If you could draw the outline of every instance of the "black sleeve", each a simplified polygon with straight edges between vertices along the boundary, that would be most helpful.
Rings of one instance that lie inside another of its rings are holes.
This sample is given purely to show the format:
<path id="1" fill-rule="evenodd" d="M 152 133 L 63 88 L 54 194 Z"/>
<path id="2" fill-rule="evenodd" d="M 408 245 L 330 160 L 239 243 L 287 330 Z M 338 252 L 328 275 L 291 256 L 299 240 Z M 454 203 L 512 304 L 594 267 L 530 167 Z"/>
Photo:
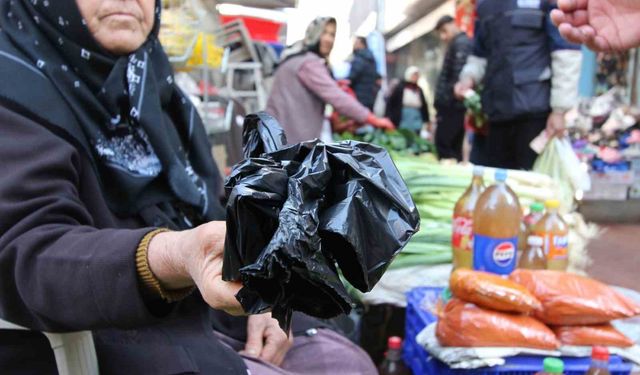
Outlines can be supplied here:
<path id="1" fill-rule="evenodd" d="M 400 83 L 395 86 L 387 102 L 385 112 L 385 116 L 390 119 L 396 128 L 398 128 L 400 124 L 401 118 L 402 104 L 402 100 L 404 88 L 404 84 Z"/>
<path id="2" fill-rule="evenodd" d="M 113 229 L 97 229 L 87 208 L 80 198 L 82 168 L 81 155 L 71 144 L 40 125 L 0 106 L 0 213 L 0 315 L 3 319 L 34 329 L 48 331 L 69 331 L 93 329 L 106 327 L 127 328 L 138 326 L 155 320 L 140 292 L 135 264 L 135 252 L 142 237 L 154 228 L 133 230 Z"/>
<path id="3" fill-rule="evenodd" d="M 426 98 L 422 90 L 418 90 L 420 91 L 421 105 L 421 114 L 423 122 L 430 122 L 430 117 L 429 108 L 427 103 Z"/>
<path id="4" fill-rule="evenodd" d="M 470 39 L 465 36 L 457 38 L 453 46 L 454 49 L 451 57 L 449 63 L 451 67 L 450 69 L 451 75 L 450 79 L 456 82 L 458 79 L 460 73 L 464 67 L 466 63 L 468 55 L 470 54 L 473 48 L 473 45 Z"/>

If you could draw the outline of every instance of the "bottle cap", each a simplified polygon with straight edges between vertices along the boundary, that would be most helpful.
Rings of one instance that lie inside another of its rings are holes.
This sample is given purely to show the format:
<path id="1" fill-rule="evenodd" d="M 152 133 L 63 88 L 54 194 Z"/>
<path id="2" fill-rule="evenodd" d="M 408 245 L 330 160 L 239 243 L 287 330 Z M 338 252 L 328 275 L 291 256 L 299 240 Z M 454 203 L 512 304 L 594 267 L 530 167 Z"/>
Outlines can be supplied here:
<path id="1" fill-rule="evenodd" d="M 477 165 L 473 167 L 473 176 L 480 176 L 480 177 L 484 176 L 484 167 L 482 166 Z"/>
<path id="2" fill-rule="evenodd" d="M 559 208 L 560 204 L 559 200 L 554 199 L 550 199 L 550 200 L 545 201 L 545 205 L 547 209 L 555 209 Z"/>
<path id="3" fill-rule="evenodd" d="M 391 350 L 398 350 L 402 348 L 402 340 L 400 337 L 396 336 L 393 336 L 388 338 L 388 349 Z"/>
<path id="4" fill-rule="evenodd" d="M 543 245 L 543 238 L 539 236 L 534 236 L 532 235 L 528 237 L 527 242 L 529 246 L 540 247 Z"/>
<path id="5" fill-rule="evenodd" d="M 507 170 L 503 169 L 496 169 L 495 172 L 495 180 L 499 182 L 505 182 L 507 178 Z"/>
<path id="6" fill-rule="evenodd" d="M 609 352 L 607 347 L 599 346 L 594 346 L 592 349 L 592 359 L 602 361 L 608 362 L 609 360 Z"/>
<path id="7" fill-rule="evenodd" d="M 545 358 L 543 363 L 544 371 L 544 372 L 554 374 L 562 374 L 564 370 L 564 365 L 563 361 L 557 358 L 553 358 L 549 357 L 550 358 Z"/>
<path id="8" fill-rule="evenodd" d="M 544 211 L 544 206 L 543 204 L 539 202 L 536 202 L 530 205 L 530 211 L 533 212 L 539 213 Z"/>

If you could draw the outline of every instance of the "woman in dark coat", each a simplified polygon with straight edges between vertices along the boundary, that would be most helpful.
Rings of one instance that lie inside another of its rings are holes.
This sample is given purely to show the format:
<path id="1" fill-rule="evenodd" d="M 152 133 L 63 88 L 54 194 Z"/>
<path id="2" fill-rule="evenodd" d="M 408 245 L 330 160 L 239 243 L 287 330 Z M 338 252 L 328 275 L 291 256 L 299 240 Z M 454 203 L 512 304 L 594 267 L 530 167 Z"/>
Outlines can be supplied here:
<path id="1" fill-rule="evenodd" d="M 386 115 L 393 123 L 398 128 L 407 129 L 415 132 L 419 134 L 424 124 L 430 122 L 430 118 L 426 99 L 422 90 L 417 84 L 419 77 L 419 71 L 417 67 L 412 66 L 405 71 L 404 80 L 396 85 L 391 94 L 387 102 L 386 111 Z"/>
<path id="2" fill-rule="evenodd" d="M 316 321 L 295 329 L 291 340 L 268 314 L 236 319 L 227 313 L 240 314 L 241 308 L 234 296 L 242 285 L 223 281 L 221 275 L 225 233 L 224 210 L 220 205 L 221 181 L 201 120 L 186 96 L 176 87 L 171 66 L 157 38 L 161 5 L 157 0 L 0 0 L 0 70 L 3 79 L 0 88 L 0 210 L 0 318 L 37 331 L 62 332 L 92 330 L 101 374 L 167 374 L 190 373 L 219 374 L 252 374 L 339 373 L 346 366 L 356 372 L 373 373 L 373 366 L 361 350 L 334 333 L 320 328 Z M 8 374 L 55 374 L 55 360 L 44 336 L 34 331 L 0 331 L 0 372 Z"/>

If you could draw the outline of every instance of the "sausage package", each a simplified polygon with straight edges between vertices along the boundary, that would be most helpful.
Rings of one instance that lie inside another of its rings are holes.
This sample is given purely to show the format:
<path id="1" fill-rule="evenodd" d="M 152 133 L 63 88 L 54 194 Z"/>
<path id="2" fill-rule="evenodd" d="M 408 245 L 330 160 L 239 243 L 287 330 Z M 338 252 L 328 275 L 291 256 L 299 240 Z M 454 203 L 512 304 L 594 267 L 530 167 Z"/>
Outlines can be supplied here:
<path id="1" fill-rule="evenodd" d="M 633 346 L 634 342 L 609 324 L 588 326 L 570 326 L 554 327 L 553 330 L 559 340 L 563 345 L 582 346 L 602 346 L 625 347 Z"/>
<path id="2" fill-rule="evenodd" d="M 466 301 L 471 302 L 481 307 L 499 311 L 523 313 L 528 313 L 541 308 L 541 303 L 524 287 L 514 282 L 494 274 L 466 269 L 460 269 L 453 272 L 450 279 L 450 288 L 454 296 Z"/>
<path id="3" fill-rule="evenodd" d="M 517 347 L 553 350 L 559 348 L 559 343 L 554 334 L 548 327 L 536 319 L 526 315 L 501 312 L 481 308 L 454 297 L 445 307 L 438 321 L 436 329 L 436 336 L 442 346 L 459 347 Z"/>
<path id="4" fill-rule="evenodd" d="M 608 323 L 612 320 L 631 317 L 640 314 L 640 306 L 608 286 L 593 279 L 569 273 L 559 271 L 537 270 L 526 270 L 518 269 L 509 276 L 511 280 L 526 287 L 542 304 L 542 309 L 536 311 L 535 316 L 545 323 L 558 326 L 571 325 L 591 325 Z"/>

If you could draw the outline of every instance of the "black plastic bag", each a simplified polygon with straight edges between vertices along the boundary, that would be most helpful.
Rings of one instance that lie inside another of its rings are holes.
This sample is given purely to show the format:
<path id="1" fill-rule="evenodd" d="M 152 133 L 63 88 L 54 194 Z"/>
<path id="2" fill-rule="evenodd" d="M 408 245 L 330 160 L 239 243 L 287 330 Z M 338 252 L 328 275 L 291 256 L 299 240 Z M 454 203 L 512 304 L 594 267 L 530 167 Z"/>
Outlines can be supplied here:
<path id="1" fill-rule="evenodd" d="M 387 152 L 382 148 L 367 143 L 344 141 L 338 144 L 325 144 L 316 140 L 287 147 L 282 130 L 271 116 L 262 113 L 245 118 L 245 155 L 252 156 L 235 166 L 225 184 L 227 196 L 227 228 L 223 274 L 224 280 L 242 280 L 243 287 L 237 296 L 246 312 L 252 314 L 270 311 L 287 331 L 293 309 L 315 317 L 328 318 L 351 311 L 352 301 L 339 277 L 339 270 L 347 281 L 363 292 L 371 290 L 393 259 L 419 227 L 419 215 L 406 186 Z"/>

